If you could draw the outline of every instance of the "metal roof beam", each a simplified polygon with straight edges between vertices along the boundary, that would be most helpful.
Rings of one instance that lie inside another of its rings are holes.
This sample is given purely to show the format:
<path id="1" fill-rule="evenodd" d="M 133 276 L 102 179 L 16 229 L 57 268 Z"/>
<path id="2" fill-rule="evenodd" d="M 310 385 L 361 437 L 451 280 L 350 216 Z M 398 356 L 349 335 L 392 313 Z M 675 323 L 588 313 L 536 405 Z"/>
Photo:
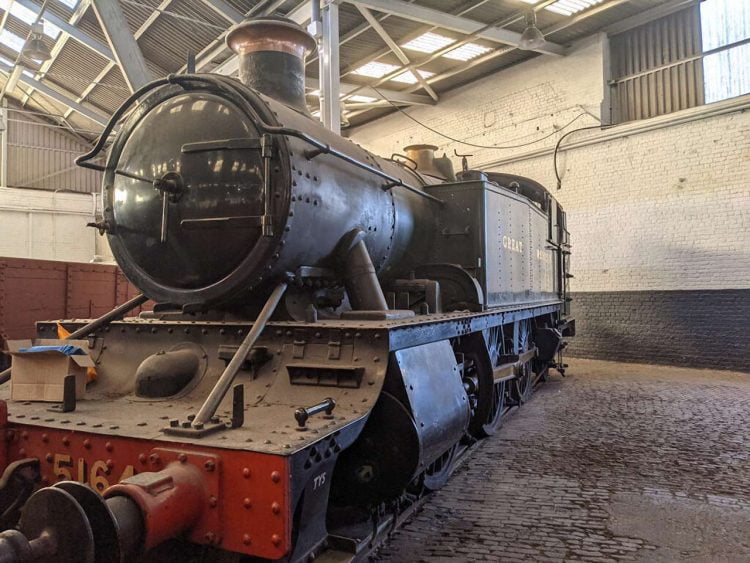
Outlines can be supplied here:
<path id="1" fill-rule="evenodd" d="M 476 34 L 467 35 L 460 39 L 453 42 L 421 59 L 417 63 L 411 64 L 416 68 L 421 67 L 453 50 L 474 40 Z M 503 28 L 517 21 L 524 19 L 524 12 L 518 12 L 507 17 L 487 25 L 485 28 L 492 26 Z M 384 83 L 398 75 L 403 71 L 403 67 L 382 77 L 375 82 L 372 86 L 377 86 Z M 433 26 L 429 26 L 416 31 L 412 34 L 410 34 L 402 41 L 406 41 L 420 36 L 424 33 L 438 29 Z M 538 11 L 558 0 L 545 0 L 531 8 L 534 11 Z M 356 70 L 364 61 L 362 63 L 356 64 L 342 73 L 342 76 L 346 76 Z M 455 15 L 462 15 L 473 8 L 459 10 Z M 389 51 L 381 52 L 372 60 L 376 60 L 388 52 Z M 507 47 L 497 52 L 508 52 L 513 47 Z"/>
<path id="2" fill-rule="evenodd" d="M 377 11 L 394 15 L 401 18 L 431 25 L 465 34 L 475 34 L 480 38 L 516 47 L 520 40 L 522 34 L 498 27 L 492 27 L 482 30 L 487 24 L 459 16 L 455 16 L 438 10 L 398 0 L 345 0 L 355 5 L 361 5 Z M 550 55 L 564 55 L 566 50 L 562 45 L 546 41 L 545 45 L 534 51 Z"/>
<path id="3" fill-rule="evenodd" d="M 64 32 L 77 41 L 105 58 L 112 60 L 114 56 L 110 48 L 101 42 L 93 38 L 51 11 L 45 11 L 44 19 L 59 28 Z M 31 0 L 15 0 L 15 2 L 36 13 L 39 9 L 39 5 Z"/>
<path id="4" fill-rule="evenodd" d="M 157 20 L 162 13 L 168 9 L 175 0 L 162 0 L 158 7 L 153 11 L 139 28 L 133 35 L 136 40 L 140 38 Z M 80 103 L 84 101 L 106 76 L 117 64 L 113 61 L 109 61 L 102 70 L 84 90 L 75 102 Z M 63 116 L 67 119 L 73 110 L 69 108 Z M 90 2 L 92 0 L 81 0 Z"/>
<path id="5" fill-rule="evenodd" d="M 378 51 L 349 65 L 349 66 L 341 71 L 342 77 L 351 74 L 363 65 L 369 62 L 378 60 L 389 53 L 390 49 L 386 48 Z M 491 0 L 481 0 L 476 2 L 469 1 L 464 3 L 455 10 L 449 12 L 453 15 L 461 16 L 485 4 Z M 436 26 L 425 25 L 406 35 L 401 41 L 405 43 L 422 35 L 428 32 L 438 30 Z M 355 38 L 360 34 L 370 29 L 370 25 L 367 22 L 357 27 L 342 38 L 342 42 L 351 38 Z M 383 14 L 375 17 L 378 21 L 382 22 L 391 16 L 391 14 Z M 543 6 L 547 2 L 551 3 L 558 0 L 546 0 L 539 6 Z M 420 60 L 413 65 L 420 66 L 424 63 Z M 467 36 L 460 40 L 463 41 L 472 36 Z M 504 27 L 501 23 L 497 27 Z M 537 10 L 536 6 L 531 9 Z M 457 41 L 454 45 L 459 46 Z"/>
<path id="6" fill-rule="evenodd" d="M 118 0 L 93 0 L 93 5 L 97 18 L 114 54 L 115 59 L 131 92 L 135 91 L 153 79 L 136 39 L 130 31 L 128 24 Z"/>
<path id="7" fill-rule="evenodd" d="M 553 34 L 567 29 L 587 19 L 598 15 L 616 6 L 626 3 L 631 0 L 609 0 L 609 1 L 583 12 L 556 25 L 541 30 L 545 36 Z M 432 84 L 451 77 L 512 51 L 511 47 L 504 49 L 499 49 L 471 61 L 462 67 L 439 74 L 427 79 L 428 83 Z M 406 90 L 411 92 L 417 89 L 412 87 Z"/>
<path id="8" fill-rule="evenodd" d="M 108 117 L 80 104 L 65 94 L 37 80 L 22 73 L 19 82 L 33 88 L 51 99 L 74 110 L 94 122 L 104 126 L 109 121 Z M 0 71 L 8 75 L 12 72 L 12 66 L 0 61 Z"/>
<path id="9" fill-rule="evenodd" d="M 8 5 L 0 21 L 0 32 L 1 34 L 6 25 L 8 18 L 10 14 L 10 5 Z M 6 183 L 2 182 L 1 182 L 3 186 Z M 0 171 L 0 174 L 2 174 L 2 171 Z M 1 112 L 3 110 L 1 109 L 0 109 Z"/>
<path id="10" fill-rule="evenodd" d="M 290 19 L 305 28 L 310 21 L 312 16 L 312 2 L 309 0 L 304 0 L 298 4 L 298 5 L 285 15 L 286 18 Z"/>
<path id="11" fill-rule="evenodd" d="M 227 3 L 223 0 L 201 0 L 203 4 L 204 4 L 223 17 L 232 23 L 237 23 L 243 19 L 243 14 L 232 6 Z"/>
<path id="12" fill-rule="evenodd" d="M 401 62 L 415 78 L 422 87 L 430 96 L 433 100 L 438 101 L 438 95 L 414 66 L 403 50 L 390 36 L 379 21 L 377 20 L 369 9 L 357 4 L 357 8 L 366 20 Z"/>
<path id="13" fill-rule="evenodd" d="M 627 2 L 630 0 L 609 0 L 609 1 L 579 14 L 555 26 L 552 26 L 541 30 L 545 36 L 559 32 L 569 28 L 584 20 L 598 15 L 616 6 Z M 492 60 L 513 50 L 512 46 L 504 49 L 498 49 L 487 54 L 479 57 L 457 68 L 434 76 L 427 79 L 428 84 L 434 84 Z M 369 110 L 358 110 L 348 116 L 352 118 Z M 408 92 L 415 92 L 420 86 L 415 86 L 405 90 Z M 384 97 L 390 99 L 395 102 L 397 100 L 389 98 L 383 90 Z M 537 8 L 546 4 L 547 2 L 537 5 Z"/>
<path id="14" fill-rule="evenodd" d="M 390 52 L 390 48 L 385 48 L 372 55 L 353 64 L 342 70 L 339 75 L 343 78 L 354 71 L 364 64 L 377 59 Z M 464 3 L 451 12 L 452 15 L 462 15 L 484 4 L 490 0 L 481 0 L 477 1 L 469 1 Z M 370 29 L 370 24 L 366 21 L 363 25 L 358 26 L 342 38 L 342 43 L 354 38 L 366 30 Z M 382 77 L 375 82 L 370 86 L 379 86 L 404 71 L 404 66 Z M 425 26 L 406 36 L 410 39 L 415 38 L 428 31 L 436 30 L 435 26 Z M 380 23 L 391 16 L 391 14 L 383 14 L 379 16 L 373 16 L 376 21 Z M 359 93 L 364 86 L 357 89 L 349 90 L 349 94 Z M 422 65 L 422 60 L 419 63 L 411 65 L 416 68 Z M 376 97 L 380 97 L 371 87 L 369 91 L 375 94 Z M 544 0 L 548 3 L 556 0 Z M 385 100 L 385 95 L 380 98 Z M 388 99 L 393 100 L 389 96 Z"/>
<path id="15" fill-rule="evenodd" d="M 35 75 L 36 80 L 41 80 L 47 73 L 59 56 L 60 53 L 71 36 L 67 32 L 62 31 L 55 44 L 51 52 L 51 58 L 45 61 Z M 74 26 L 82 19 L 92 0 L 81 0 L 68 21 L 69 24 Z M 31 97 L 34 89 L 30 89 L 23 98 L 22 102 L 22 106 L 26 105 Z M 44 17 L 46 18 L 46 12 Z"/>
<path id="16" fill-rule="evenodd" d="M 205 4 L 226 19 L 232 23 L 238 23 L 246 17 L 243 14 L 222 0 L 200 0 Z M 311 20 L 311 4 L 309 0 L 305 0 L 290 11 L 285 17 L 303 26 Z M 270 7 L 263 10 L 265 15 L 278 8 L 284 2 L 273 2 Z"/>
<path id="17" fill-rule="evenodd" d="M 660 5 L 630 17 L 620 20 L 604 30 L 608 34 L 613 35 L 621 33 L 684 9 L 691 6 L 698 4 L 700 0 L 674 0 L 665 2 Z"/>
<path id="18" fill-rule="evenodd" d="M 342 82 L 340 85 L 340 94 L 345 95 L 350 93 L 355 90 L 360 94 L 371 97 L 380 98 L 381 94 L 392 101 L 412 105 L 435 105 L 435 101 L 428 96 L 388 89 L 386 88 L 378 88 L 379 93 L 372 88 L 366 85 L 361 85 Z M 319 89 L 319 81 L 314 78 L 306 78 L 306 86 L 311 89 Z"/>

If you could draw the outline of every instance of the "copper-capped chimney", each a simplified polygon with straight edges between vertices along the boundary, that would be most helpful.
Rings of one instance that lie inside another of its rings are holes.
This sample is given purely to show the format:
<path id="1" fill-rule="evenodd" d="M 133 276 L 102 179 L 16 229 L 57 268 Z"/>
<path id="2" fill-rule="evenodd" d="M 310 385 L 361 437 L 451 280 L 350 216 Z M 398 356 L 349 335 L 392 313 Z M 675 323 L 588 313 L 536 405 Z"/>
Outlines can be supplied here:
<path id="1" fill-rule="evenodd" d="M 285 18 L 265 17 L 241 22 L 229 30 L 225 43 L 239 56 L 239 79 L 246 85 L 262 93 L 302 112 L 308 113 L 305 98 L 305 59 L 308 54 L 316 49 L 315 39 L 296 23 Z"/>

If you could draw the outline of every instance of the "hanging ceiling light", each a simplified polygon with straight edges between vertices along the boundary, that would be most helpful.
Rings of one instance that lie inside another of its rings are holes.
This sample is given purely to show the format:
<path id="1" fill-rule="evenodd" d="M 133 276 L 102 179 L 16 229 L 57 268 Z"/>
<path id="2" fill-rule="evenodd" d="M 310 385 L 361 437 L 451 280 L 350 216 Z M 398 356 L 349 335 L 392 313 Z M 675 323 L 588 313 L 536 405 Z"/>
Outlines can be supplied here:
<path id="1" fill-rule="evenodd" d="M 42 21 L 32 24 L 29 38 L 22 52 L 23 56 L 36 61 L 45 61 L 51 59 L 51 52 L 43 40 L 44 34 L 44 25 Z"/>
<path id="2" fill-rule="evenodd" d="M 535 50 L 543 47 L 546 41 L 543 34 L 536 25 L 536 16 L 535 11 L 531 10 L 526 14 L 525 19 L 526 27 L 522 34 L 517 47 L 522 50 Z"/>

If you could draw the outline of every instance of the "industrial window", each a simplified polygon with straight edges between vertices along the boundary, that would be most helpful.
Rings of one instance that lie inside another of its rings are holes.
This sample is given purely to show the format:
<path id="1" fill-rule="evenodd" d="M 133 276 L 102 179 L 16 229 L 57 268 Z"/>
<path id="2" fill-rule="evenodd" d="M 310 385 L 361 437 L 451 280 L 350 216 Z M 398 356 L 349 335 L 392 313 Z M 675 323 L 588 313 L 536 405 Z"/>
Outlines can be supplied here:
<path id="1" fill-rule="evenodd" d="M 709 103 L 750 93 L 750 3 L 745 0 L 706 0 L 700 5 L 701 11 L 705 103 Z"/>
<path id="2" fill-rule="evenodd" d="M 750 93 L 750 3 L 745 0 L 705 0 L 688 8 L 613 36 L 610 41 L 612 78 L 610 82 L 612 103 L 612 123 L 618 123 L 657 116 Z"/>

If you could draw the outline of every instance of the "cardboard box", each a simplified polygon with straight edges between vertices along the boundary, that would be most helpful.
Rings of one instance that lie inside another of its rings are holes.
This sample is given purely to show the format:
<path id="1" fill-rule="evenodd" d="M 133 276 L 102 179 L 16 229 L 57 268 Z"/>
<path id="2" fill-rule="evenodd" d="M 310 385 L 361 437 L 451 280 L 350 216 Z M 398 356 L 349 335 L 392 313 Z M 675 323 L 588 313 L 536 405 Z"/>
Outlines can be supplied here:
<path id="1" fill-rule="evenodd" d="M 88 342 L 83 340 L 34 339 L 36 340 L 15 340 L 7 342 L 8 350 L 12 358 L 11 369 L 11 399 L 22 401 L 41 401 L 62 402 L 64 392 L 64 378 L 68 375 L 76 375 L 76 399 L 82 399 L 85 393 L 87 368 L 95 366 L 95 361 L 87 354 L 68 356 L 56 351 L 36 352 L 20 352 L 21 349 L 33 346 L 58 346 L 70 344 L 78 347 L 85 351 L 88 350 Z"/>

